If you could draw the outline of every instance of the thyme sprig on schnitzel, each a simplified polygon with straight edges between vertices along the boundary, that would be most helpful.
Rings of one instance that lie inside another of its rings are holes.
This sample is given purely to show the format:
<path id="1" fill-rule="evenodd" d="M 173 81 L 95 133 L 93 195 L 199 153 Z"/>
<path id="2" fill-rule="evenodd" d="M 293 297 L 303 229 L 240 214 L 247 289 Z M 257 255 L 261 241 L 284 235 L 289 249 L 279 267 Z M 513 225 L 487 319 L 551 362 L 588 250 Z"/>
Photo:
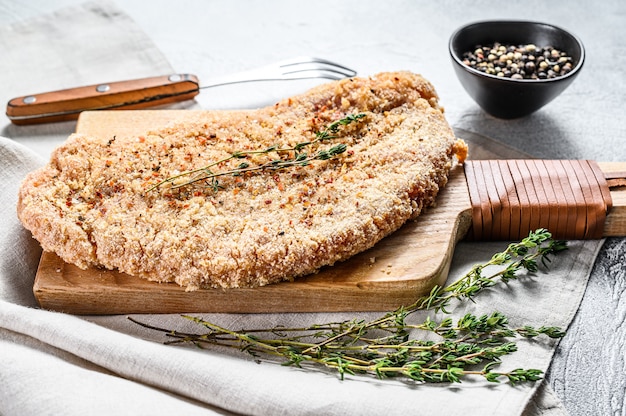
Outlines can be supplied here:
<path id="1" fill-rule="evenodd" d="M 347 151 L 347 146 L 342 143 L 334 145 L 329 148 L 308 152 L 311 147 L 337 138 L 340 127 L 359 121 L 365 117 L 365 113 L 350 114 L 345 117 L 331 123 L 322 130 L 315 133 L 315 139 L 308 141 L 300 142 L 292 146 L 283 147 L 275 145 L 262 149 L 233 151 L 230 155 L 199 168 L 179 173 L 169 177 L 150 187 L 148 192 L 169 184 L 171 189 L 177 189 L 193 184 L 200 184 L 211 188 L 216 191 L 220 188 L 219 178 L 225 176 L 240 176 L 246 173 L 253 172 L 284 169 L 295 166 L 306 166 L 314 161 L 322 161 L 332 159 Z M 258 164 L 252 164 L 247 160 L 250 156 L 276 154 L 277 158 Z M 235 168 L 223 170 L 215 170 L 215 168 L 231 160 L 243 160 Z"/>

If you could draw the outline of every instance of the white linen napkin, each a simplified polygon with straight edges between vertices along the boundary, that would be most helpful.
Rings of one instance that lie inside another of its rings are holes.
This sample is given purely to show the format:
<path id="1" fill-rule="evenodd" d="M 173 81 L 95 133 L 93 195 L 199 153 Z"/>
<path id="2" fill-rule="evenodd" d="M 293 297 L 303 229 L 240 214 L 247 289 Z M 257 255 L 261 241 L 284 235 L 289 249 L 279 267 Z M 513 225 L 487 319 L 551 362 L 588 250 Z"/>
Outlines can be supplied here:
<path id="1" fill-rule="evenodd" d="M 5 126 L 2 135 L 19 139 L 22 144 L 0 137 L 0 197 L 2 201 L 0 221 L 0 353 L 0 415 L 218 414 L 297 415 L 393 414 L 456 415 L 553 415 L 566 413 L 545 383 L 516 385 L 493 384 L 479 379 L 453 385 L 425 385 L 355 376 L 342 381 L 333 373 L 323 370 L 300 369 L 264 362 L 260 364 L 242 352 L 163 346 L 164 336 L 131 323 L 126 316 L 79 317 L 38 309 L 31 290 L 41 250 L 16 219 L 15 208 L 19 183 L 26 173 L 44 161 L 27 146 L 47 152 L 45 142 L 50 137 L 67 135 L 74 129 L 74 122 L 30 127 Z M 35 33 L 24 30 L 27 23 L 0 29 L 0 52 L 10 63 L 0 63 L 0 76 L 7 81 L 43 76 L 34 68 L 29 75 L 8 71 L 7 66 L 18 65 L 24 54 L 35 53 L 52 35 L 66 39 L 46 54 L 46 59 L 57 64 L 38 84 L 44 89 L 103 81 L 103 76 L 123 79 L 172 71 L 162 55 L 129 18 L 110 3 L 97 2 L 36 19 L 40 29 Z M 554 325 L 566 328 L 575 314 L 601 241 L 571 242 L 569 251 L 555 259 L 548 274 L 541 273 L 478 295 L 476 304 L 464 304 L 455 311 L 455 317 L 466 312 L 481 313 L 497 310 L 506 314 L 513 325 Z M 294 326 L 356 318 L 370 319 L 381 315 L 377 313 L 312 314 L 198 314 L 204 318 L 233 329 L 281 325 Z M 519 351 L 504 360 L 503 368 L 531 367 L 547 371 L 557 343 L 553 340 L 519 341 Z M 507 245 L 501 243 L 462 243 L 456 248 L 449 281 L 459 278 L 475 264 L 485 261 Z M 162 327 L 191 330 L 193 325 L 176 315 L 142 315 L 135 318 Z M 501 158 L 515 156 L 515 152 L 479 136 L 459 131 L 460 136 Z M 30 84 L 25 80 L 20 86 L 2 81 L 0 99 L 30 92 Z M 89 52 L 77 50 L 72 33 L 87 33 L 90 43 Z M 117 65 L 101 67 L 107 56 L 115 56 L 118 62 L 133 61 L 132 74 Z M 70 63 L 63 60 L 72 48 L 72 61 L 81 60 L 80 74 L 67 74 Z M 22 52 L 10 47 L 15 41 L 28 46 Z M 428 314 L 419 312 L 413 319 L 420 321 Z"/>
<path id="2" fill-rule="evenodd" d="M 86 2 L 79 7 L 67 7 L 50 14 L 13 24 L 0 29 L 0 71 L 2 82 L 0 89 L 0 102 L 4 104 L 15 97 L 67 88 L 168 74 L 174 71 L 163 55 L 132 19 L 110 2 Z M 34 150 L 46 159 L 52 150 L 76 129 L 75 121 L 27 126 L 17 126 L 7 123 L 0 131 L 0 135 L 14 139 Z M 168 108 L 196 108 L 195 102 L 189 101 L 168 106 Z"/>

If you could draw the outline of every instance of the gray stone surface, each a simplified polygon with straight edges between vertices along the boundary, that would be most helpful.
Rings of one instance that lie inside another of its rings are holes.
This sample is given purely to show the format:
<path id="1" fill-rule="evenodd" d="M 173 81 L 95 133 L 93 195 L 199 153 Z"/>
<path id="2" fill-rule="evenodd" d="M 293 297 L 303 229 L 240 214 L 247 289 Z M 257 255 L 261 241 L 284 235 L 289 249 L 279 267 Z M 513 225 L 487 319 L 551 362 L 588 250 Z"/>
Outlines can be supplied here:
<path id="1" fill-rule="evenodd" d="M 208 77 L 295 55 L 317 55 L 341 62 L 366 74 L 389 70 L 406 69 L 421 73 L 435 84 L 452 126 L 495 139 L 537 157 L 548 158 L 585 158 L 603 161 L 626 161 L 626 3 L 619 0 L 592 2 L 584 0 L 567 1 L 511 0 L 505 2 L 478 0 L 470 2 L 444 1 L 325 1 L 212 2 L 196 0 L 168 1 L 127 0 L 118 4 L 147 32 L 176 70 Z M 539 20 L 555 24 L 571 30 L 581 38 L 587 49 L 587 59 L 583 71 L 571 87 L 544 109 L 524 119 L 504 121 L 486 115 L 472 102 L 454 76 L 447 52 L 447 42 L 450 35 L 459 25 L 478 20 L 499 18 Z M 579 311 L 556 353 L 548 381 L 571 415 L 625 415 L 626 367 L 626 239 L 610 238 L 600 253 Z M 1 117 L 0 134 L 14 138 L 44 155 L 76 126 L 67 122 L 48 131 L 30 129 L 17 130 Z M 79 2 L 75 0 L 25 0 L 20 2 L 0 0 L 0 26 L 12 23 Z M 249 106 L 262 106 L 304 89 L 308 82 L 294 84 L 267 84 L 246 90 Z M 236 108 L 240 106 L 232 97 L 240 96 L 242 85 L 203 91 L 197 102 L 204 108 Z"/>

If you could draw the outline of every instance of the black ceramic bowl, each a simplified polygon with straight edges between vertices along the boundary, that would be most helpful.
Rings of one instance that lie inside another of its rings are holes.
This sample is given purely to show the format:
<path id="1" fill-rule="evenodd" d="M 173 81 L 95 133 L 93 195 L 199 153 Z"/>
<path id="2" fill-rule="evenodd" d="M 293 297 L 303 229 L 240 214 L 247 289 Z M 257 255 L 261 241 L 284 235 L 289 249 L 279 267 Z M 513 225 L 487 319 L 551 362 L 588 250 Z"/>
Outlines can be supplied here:
<path id="1" fill-rule="evenodd" d="M 457 76 L 464 88 L 483 110 L 496 117 L 507 119 L 523 117 L 535 112 L 555 98 L 570 85 L 582 68 L 585 56 L 583 44 L 576 36 L 558 27 L 544 23 L 524 21 L 484 21 L 470 24 L 460 28 L 450 37 L 449 50 Z M 487 74 L 463 64 L 463 54 L 474 50 L 477 45 L 489 45 L 496 42 L 509 45 L 534 44 L 538 47 L 551 46 L 568 54 L 572 59 L 573 69 L 567 74 L 552 79 L 513 79 Z"/>

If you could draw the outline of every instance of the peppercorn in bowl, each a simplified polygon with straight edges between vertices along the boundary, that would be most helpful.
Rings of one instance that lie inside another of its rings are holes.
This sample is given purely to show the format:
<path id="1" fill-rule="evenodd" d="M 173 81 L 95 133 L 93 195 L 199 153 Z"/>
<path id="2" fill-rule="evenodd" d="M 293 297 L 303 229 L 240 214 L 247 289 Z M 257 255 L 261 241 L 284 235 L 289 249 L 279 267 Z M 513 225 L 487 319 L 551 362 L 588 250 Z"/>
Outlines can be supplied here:
<path id="1" fill-rule="evenodd" d="M 585 55 L 583 44 L 575 35 L 551 24 L 526 21 L 484 21 L 465 25 L 454 32 L 449 41 L 449 51 L 457 77 L 467 92 L 486 113 L 498 118 L 509 119 L 527 116 L 543 107 L 559 95 L 572 83 L 583 67 Z"/>

